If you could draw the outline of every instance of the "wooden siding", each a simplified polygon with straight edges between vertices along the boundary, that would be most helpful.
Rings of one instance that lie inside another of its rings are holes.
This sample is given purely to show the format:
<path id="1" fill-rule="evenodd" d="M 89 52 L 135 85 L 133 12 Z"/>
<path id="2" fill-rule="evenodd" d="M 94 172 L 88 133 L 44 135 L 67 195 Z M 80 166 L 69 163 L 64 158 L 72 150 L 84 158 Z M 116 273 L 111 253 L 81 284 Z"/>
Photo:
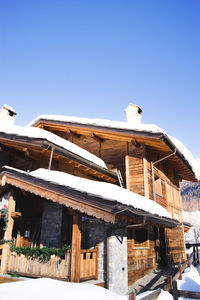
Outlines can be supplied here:
<path id="1" fill-rule="evenodd" d="M 180 193 L 179 182 L 179 177 L 176 173 L 173 165 L 166 160 L 160 163 L 154 167 L 155 177 L 161 179 L 161 186 L 162 190 L 161 195 L 156 194 L 156 201 L 170 212 L 173 218 L 178 219 L 179 222 L 182 222 L 182 205 Z M 174 263 L 180 262 L 184 260 L 185 256 L 185 251 L 184 236 L 182 227 L 171 229 L 165 229 L 165 240 L 167 248 L 166 251 L 168 261 Z M 153 199 L 152 177 L 151 163 L 150 165 L 151 160 L 155 161 L 161 158 L 158 153 L 149 149 L 148 154 L 148 180 L 149 184 L 150 198 Z"/>
<path id="2" fill-rule="evenodd" d="M 133 240 L 130 228 L 128 231 L 127 247 L 128 255 L 128 282 L 129 286 L 135 282 L 137 280 L 142 277 L 147 273 L 152 270 L 155 269 L 156 265 L 156 255 L 154 247 L 155 247 L 155 240 L 153 228 L 150 225 L 148 228 L 148 238 L 149 242 L 148 243 L 149 247 L 147 248 L 143 248 L 137 249 L 133 248 Z"/>
<path id="3" fill-rule="evenodd" d="M 144 147 L 136 148 L 132 145 L 129 142 L 128 147 L 128 152 L 126 156 L 126 175 L 127 189 L 128 189 L 133 192 L 137 193 L 145 197 L 144 173 Z"/>
<path id="4" fill-rule="evenodd" d="M 97 142 L 94 138 L 86 136 L 80 136 L 82 137 L 77 137 L 73 139 L 73 142 L 84 149 L 85 149 L 95 155 L 100 157 L 106 164 L 109 169 L 119 169 L 121 172 L 123 178 L 125 181 L 125 164 L 126 144 L 125 142 L 109 140 L 102 140 L 102 142 Z M 99 145 L 100 143 L 100 147 L 99 149 Z"/>
<path id="5" fill-rule="evenodd" d="M 182 262 L 186 260 L 185 247 L 184 230 L 183 226 L 181 226 L 177 228 L 169 229 L 170 228 L 165 229 L 166 239 L 166 250 L 167 258 L 169 262 L 174 263 Z"/>

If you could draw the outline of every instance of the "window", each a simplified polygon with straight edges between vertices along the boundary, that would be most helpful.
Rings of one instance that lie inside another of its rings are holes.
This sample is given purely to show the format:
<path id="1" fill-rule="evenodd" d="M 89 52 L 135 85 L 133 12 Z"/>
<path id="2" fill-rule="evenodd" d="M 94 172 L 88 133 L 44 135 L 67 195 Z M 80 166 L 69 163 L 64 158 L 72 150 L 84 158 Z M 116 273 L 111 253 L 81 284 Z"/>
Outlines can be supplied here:
<path id="1" fill-rule="evenodd" d="M 157 177 L 156 179 L 155 177 L 155 191 L 157 195 L 162 196 L 163 196 L 162 186 L 162 182 L 161 178 Z"/>
<path id="2" fill-rule="evenodd" d="M 147 228 L 142 228 L 142 227 L 140 228 L 136 228 L 132 230 L 132 234 L 133 248 L 149 248 L 148 232 Z"/>

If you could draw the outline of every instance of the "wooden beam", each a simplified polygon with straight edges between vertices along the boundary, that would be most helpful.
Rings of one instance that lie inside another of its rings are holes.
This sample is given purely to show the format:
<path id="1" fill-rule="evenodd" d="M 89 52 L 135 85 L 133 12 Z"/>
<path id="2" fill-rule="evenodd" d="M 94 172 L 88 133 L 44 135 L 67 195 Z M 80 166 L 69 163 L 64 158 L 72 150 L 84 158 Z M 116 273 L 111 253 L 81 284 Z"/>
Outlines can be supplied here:
<path id="1" fill-rule="evenodd" d="M 137 140 L 133 138 L 131 141 L 132 145 L 133 145 L 137 148 L 140 148 L 141 146 L 141 145 Z"/>
<path id="2" fill-rule="evenodd" d="M 104 140 L 98 136 L 94 133 L 93 132 L 88 135 L 95 140 L 100 143 L 102 143 Z"/>
<path id="3" fill-rule="evenodd" d="M 70 281 L 73 282 L 80 282 L 80 269 L 81 251 L 81 216 L 79 215 L 74 215 L 73 218 L 72 240 L 71 261 L 71 276 Z"/>
<path id="4" fill-rule="evenodd" d="M 9 197 L 8 212 L 8 221 L 7 228 L 4 235 L 4 240 L 11 240 L 12 238 L 12 233 L 13 229 L 14 221 L 12 217 L 12 214 L 15 210 L 15 202 L 13 198 L 13 193 L 11 190 L 10 199 Z M 3 247 L 2 253 L 1 268 L 1 273 L 4 274 L 7 272 L 8 259 L 9 257 L 10 251 L 10 247 L 8 243 L 5 243 Z"/>
<path id="5" fill-rule="evenodd" d="M 80 135 L 71 130 L 72 129 L 67 128 L 66 131 L 66 132 L 69 136 L 70 137 L 70 141 L 73 142 L 73 139 L 76 138 L 80 138 Z"/>

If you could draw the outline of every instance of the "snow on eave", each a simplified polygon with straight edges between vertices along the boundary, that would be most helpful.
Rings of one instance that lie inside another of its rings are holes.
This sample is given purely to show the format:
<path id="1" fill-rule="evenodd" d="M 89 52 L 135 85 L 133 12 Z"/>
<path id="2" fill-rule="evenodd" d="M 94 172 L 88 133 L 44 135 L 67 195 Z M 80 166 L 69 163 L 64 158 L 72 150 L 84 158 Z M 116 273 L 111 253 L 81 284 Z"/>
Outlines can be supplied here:
<path id="1" fill-rule="evenodd" d="M 43 129 L 32 127 L 26 127 L 16 126 L 12 125 L 14 126 L 0 126 L 0 134 L 3 133 L 10 135 L 14 135 L 24 137 L 38 139 L 42 139 L 66 150 L 82 158 L 86 159 L 89 163 L 93 163 L 102 168 L 107 169 L 107 168 L 103 160 L 94 155 L 86 150 L 81 148 L 75 144 L 72 143 L 50 132 Z"/>
<path id="2" fill-rule="evenodd" d="M 40 115 L 26 126 L 33 126 L 40 122 L 40 120 L 53 121 L 73 123 L 82 124 L 91 126 L 104 127 L 116 129 L 127 130 L 141 132 L 145 132 L 155 134 L 161 134 L 167 139 L 169 143 L 177 149 L 180 153 L 187 166 L 191 169 L 195 177 L 199 182 L 200 178 L 200 164 L 198 164 L 196 160 L 188 149 L 177 139 L 168 135 L 165 131 L 156 125 L 152 124 L 143 124 L 135 125 L 124 122 L 115 121 L 102 119 L 91 119 L 87 118 L 73 117 L 61 115 Z"/>
<path id="3" fill-rule="evenodd" d="M 104 127 L 116 129 L 121 129 L 142 132 L 140 131 L 155 133 L 165 133 L 163 130 L 156 125 L 152 124 L 141 124 L 134 126 L 133 125 L 126 122 L 119 121 L 115 121 L 103 119 L 99 119 L 95 118 L 93 119 L 70 116 L 58 115 L 41 115 L 37 117 L 26 126 L 29 127 L 36 125 L 42 120 L 49 121 L 54 121 L 70 123 L 74 123 L 87 125 L 100 127 Z"/>
<path id="4" fill-rule="evenodd" d="M 157 215 L 161 217 L 165 217 L 172 220 L 171 214 L 164 208 L 160 205 L 154 201 L 135 193 L 125 189 L 113 184 L 99 181 L 95 181 L 84 178 L 82 178 L 66 173 L 44 169 L 38 169 L 27 174 L 29 175 L 50 182 L 55 183 L 59 185 L 69 187 L 75 190 L 95 196 L 102 198 L 109 201 L 113 201 L 124 205 L 131 206 L 136 209 L 140 209 L 153 215 Z"/>

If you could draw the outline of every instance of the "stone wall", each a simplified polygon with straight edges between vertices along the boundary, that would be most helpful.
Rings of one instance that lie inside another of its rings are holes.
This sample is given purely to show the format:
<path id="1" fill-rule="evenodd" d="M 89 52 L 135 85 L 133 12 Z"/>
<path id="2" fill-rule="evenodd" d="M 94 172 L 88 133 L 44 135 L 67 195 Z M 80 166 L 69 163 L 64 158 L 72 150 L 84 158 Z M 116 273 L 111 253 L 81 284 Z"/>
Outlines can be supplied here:
<path id="1" fill-rule="evenodd" d="M 47 201 L 44 201 L 43 212 L 42 222 L 41 231 L 40 242 L 43 246 L 59 248 L 61 245 L 62 222 L 63 213 L 63 209 L 62 205 L 49 201 L 45 200 Z"/>
<path id="2" fill-rule="evenodd" d="M 128 290 L 128 274 L 127 251 L 127 238 L 126 229 L 124 228 L 122 229 L 112 229 L 109 235 L 109 237 L 107 241 L 108 259 L 109 268 L 108 269 L 109 274 L 108 275 L 108 288 L 113 292 L 115 292 L 121 294 L 126 294 Z"/>
<path id="3" fill-rule="evenodd" d="M 121 294 L 126 294 L 128 291 L 128 277 L 127 254 L 127 237 L 125 223 L 123 222 L 113 225 L 94 219 L 88 219 L 87 224 L 87 230 L 83 233 L 82 238 L 87 240 L 87 248 L 92 248 L 98 245 L 99 256 L 98 257 L 98 280 L 103 281 L 107 283 L 107 288 L 112 291 Z M 121 229 L 117 229 L 117 227 L 124 227 Z"/>

